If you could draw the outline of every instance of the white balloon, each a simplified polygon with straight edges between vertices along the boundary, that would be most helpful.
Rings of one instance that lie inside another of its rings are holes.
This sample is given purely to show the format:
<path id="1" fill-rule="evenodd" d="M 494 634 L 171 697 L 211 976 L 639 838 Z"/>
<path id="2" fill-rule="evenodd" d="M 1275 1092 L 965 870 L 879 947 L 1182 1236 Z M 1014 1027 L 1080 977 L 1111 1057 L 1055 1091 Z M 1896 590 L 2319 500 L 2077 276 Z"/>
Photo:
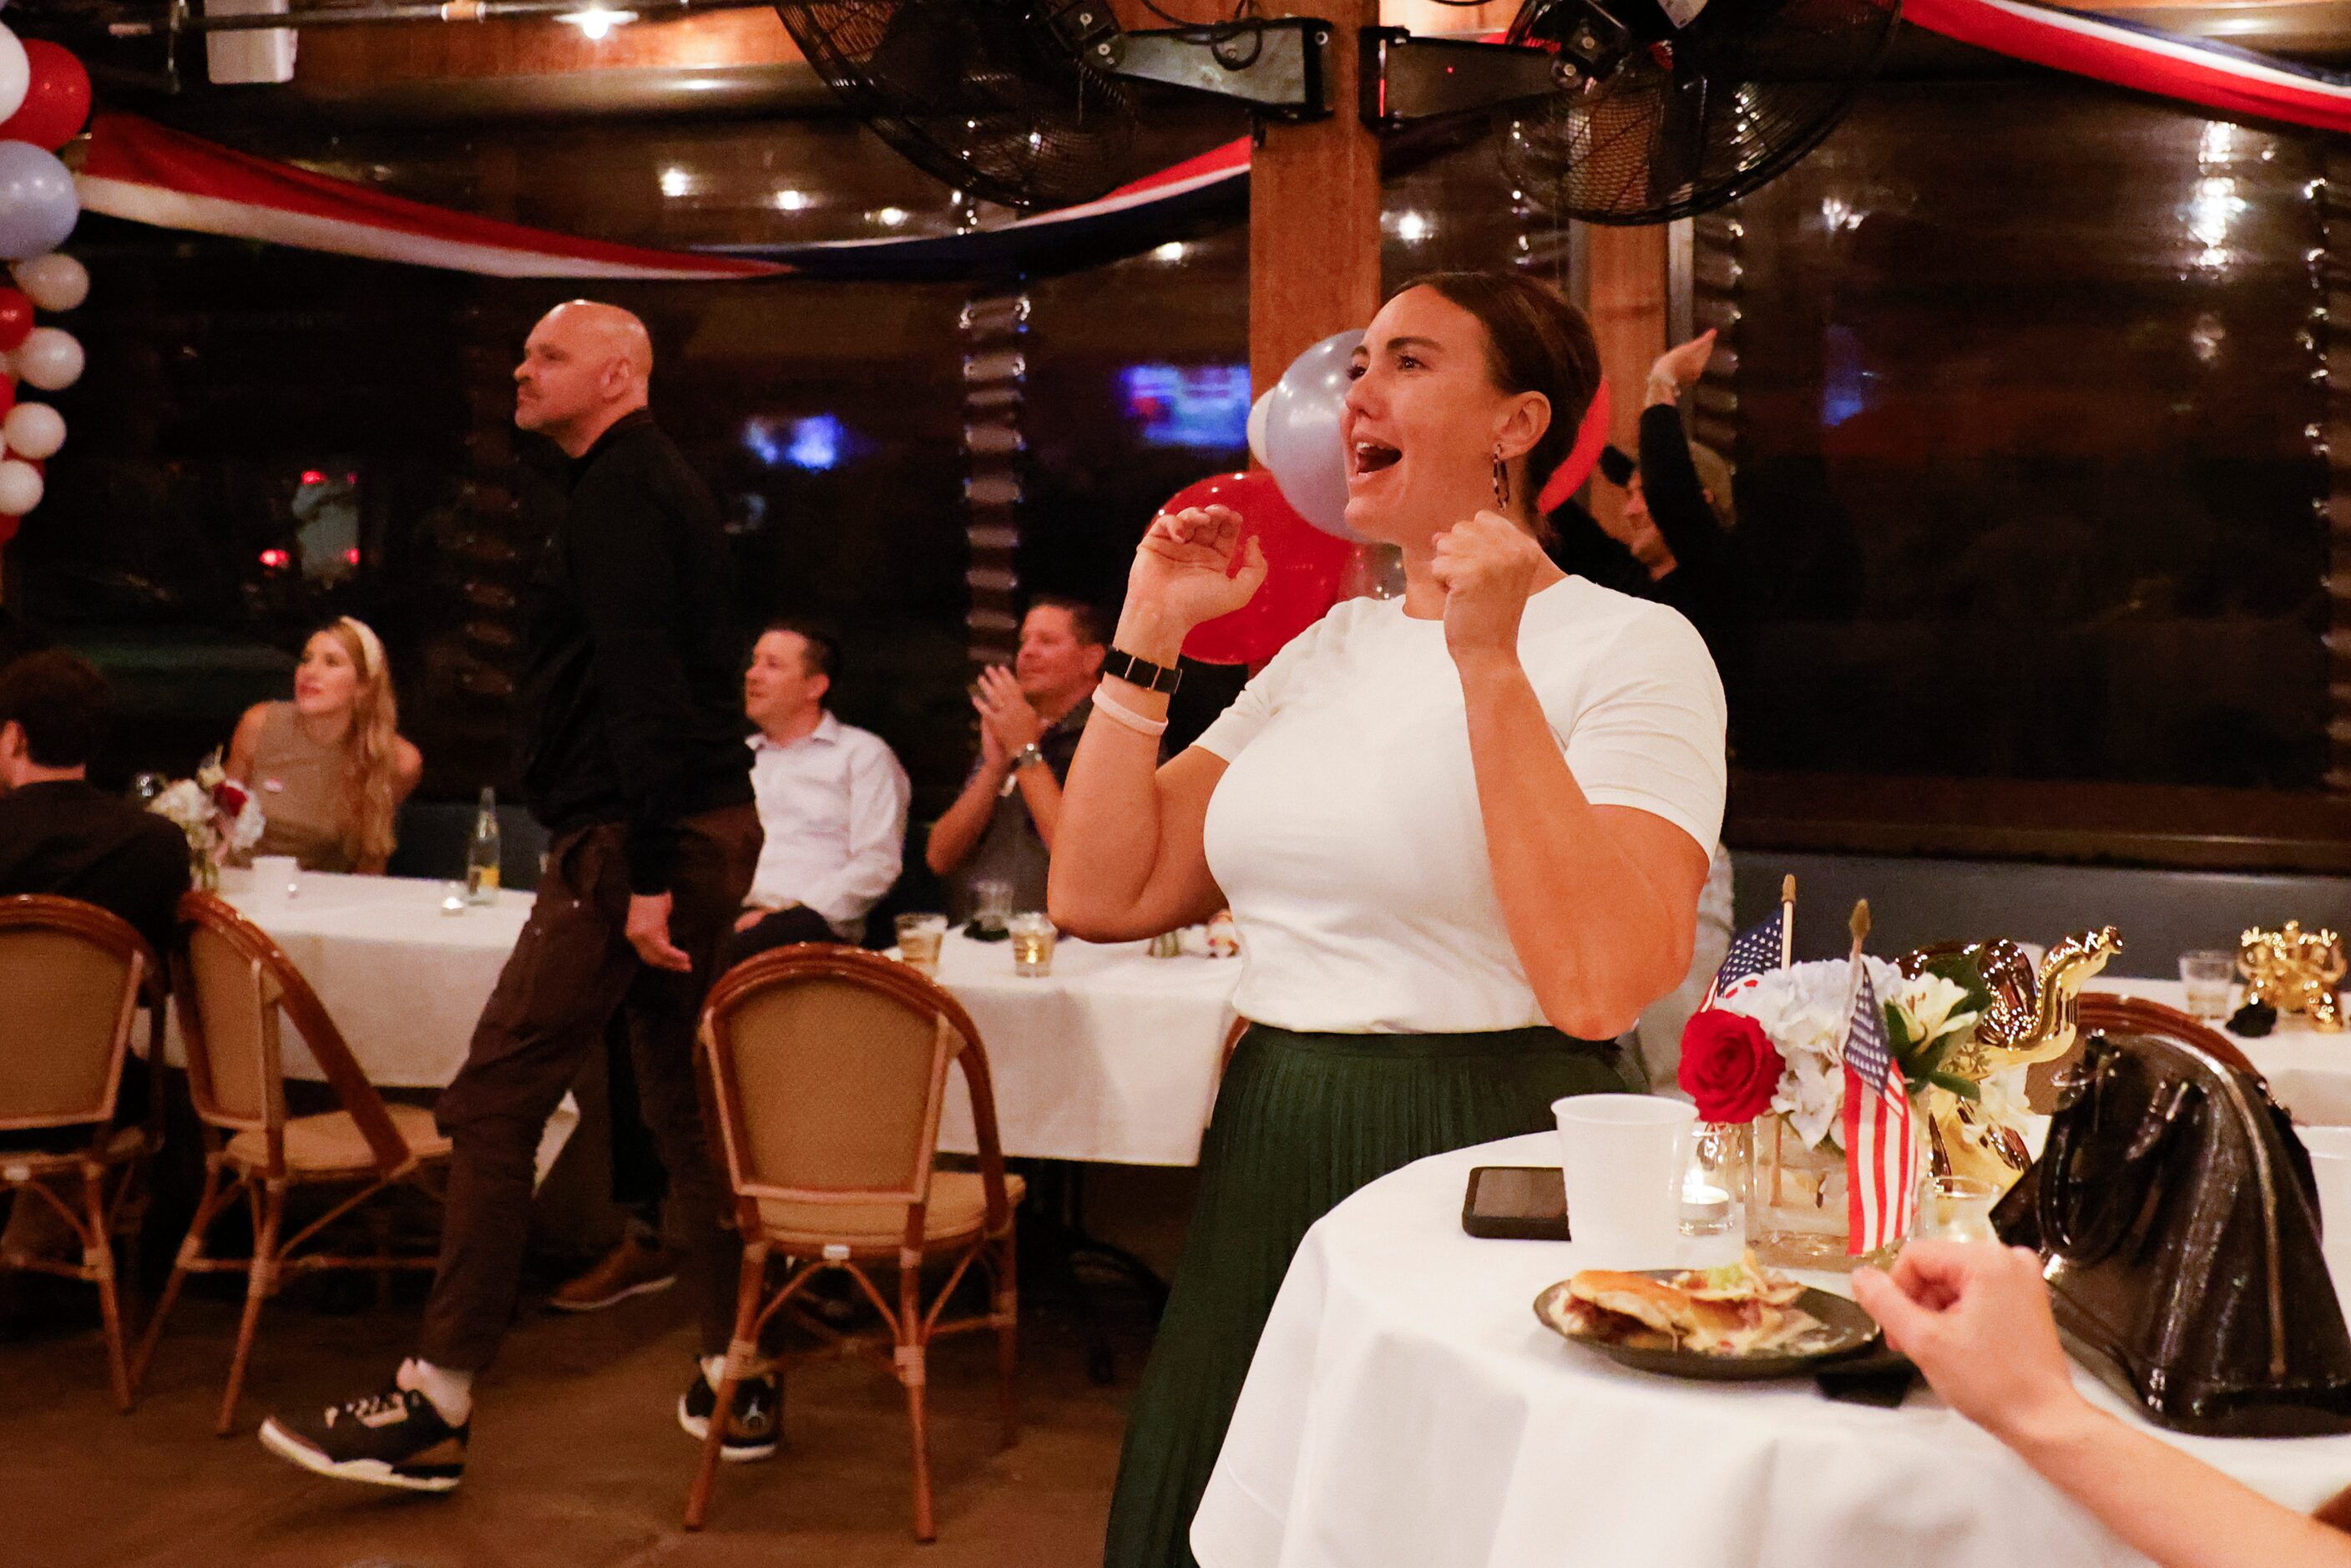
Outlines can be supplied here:
<path id="1" fill-rule="evenodd" d="M 89 277 L 84 265 L 71 256 L 53 252 L 16 263 L 11 270 L 17 286 L 39 309 L 55 312 L 71 310 L 81 305 L 89 296 Z"/>
<path id="2" fill-rule="evenodd" d="M 20 517 L 37 507 L 42 499 L 45 488 L 42 474 L 26 462 L 11 459 L 0 462 L 0 514 Z"/>
<path id="3" fill-rule="evenodd" d="M 29 63 L 22 43 L 5 26 L 0 26 L 0 120 L 14 116 L 24 103 L 29 86 Z"/>
<path id="4" fill-rule="evenodd" d="M 1254 401 L 1246 422 L 1247 445 L 1254 459 L 1260 465 L 1266 464 L 1265 448 L 1266 423 L 1270 401 L 1274 393 L 1270 388 Z"/>
<path id="5" fill-rule="evenodd" d="M 54 392 L 72 385 L 83 372 L 85 358 L 81 344 L 69 333 L 57 328 L 36 327 L 14 352 L 16 372 L 21 381 L 37 389 Z"/>
<path id="6" fill-rule="evenodd" d="M 0 436 L 9 455 L 42 461 L 55 455 L 66 441 L 67 424 L 56 409 L 40 402 L 25 402 L 16 404 L 0 422 Z"/>

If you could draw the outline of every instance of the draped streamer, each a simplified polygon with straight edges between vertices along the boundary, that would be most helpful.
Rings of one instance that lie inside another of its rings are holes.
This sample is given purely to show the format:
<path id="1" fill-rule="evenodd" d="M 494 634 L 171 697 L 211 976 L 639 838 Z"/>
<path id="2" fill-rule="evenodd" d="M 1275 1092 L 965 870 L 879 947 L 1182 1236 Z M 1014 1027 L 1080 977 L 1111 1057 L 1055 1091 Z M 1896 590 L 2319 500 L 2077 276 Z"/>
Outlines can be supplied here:
<path id="1" fill-rule="evenodd" d="M 1191 225 L 1244 210 L 1250 147 L 1240 138 L 1084 204 L 957 234 L 673 251 L 611 244 L 453 211 L 242 152 L 122 113 L 99 116 L 77 180 L 84 208 L 131 221 L 349 255 L 504 277 L 735 280 L 788 274 L 825 277 L 952 277 L 1061 270 L 1147 249 Z M 2351 132 L 2351 78 L 2130 23 L 2014 0 L 1904 0 L 1908 24 L 1993 53 L 2231 115 Z"/>

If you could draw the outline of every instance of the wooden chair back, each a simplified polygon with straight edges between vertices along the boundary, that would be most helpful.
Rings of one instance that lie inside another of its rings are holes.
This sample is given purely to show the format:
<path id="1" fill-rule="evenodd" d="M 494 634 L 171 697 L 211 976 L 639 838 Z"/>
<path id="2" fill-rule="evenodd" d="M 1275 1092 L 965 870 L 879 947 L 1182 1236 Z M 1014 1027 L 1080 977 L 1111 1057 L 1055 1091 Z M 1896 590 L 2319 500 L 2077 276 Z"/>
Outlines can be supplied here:
<path id="1" fill-rule="evenodd" d="M 776 1199 L 821 1205 L 923 1204 L 927 1201 L 949 1065 L 962 1071 L 972 1103 L 990 1230 L 1009 1216 L 990 1081 L 977 1031 L 960 1004 L 941 987 L 901 963 L 856 949 L 807 943 L 771 951 L 735 967 L 715 985 L 705 1007 L 701 1035 L 729 1180 L 739 1200 Z"/>
<path id="2" fill-rule="evenodd" d="M 2173 1040 L 2195 1047 L 2228 1065 L 2242 1070 L 2259 1080 L 2263 1076 L 2232 1040 L 2181 1011 L 2153 1000 L 2108 992 L 2084 992 L 2079 999 L 2078 1023 L 2082 1033 L 2103 1032 L 2142 1035 Z"/>
<path id="3" fill-rule="evenodd" d="M 270 1140 L 272 1167 L 279 1165 L 286 1113 L 280 1025 L 291 1020 L 346 1113 L 365 1138 L 380 1172 L 388 1178 L 413 1163 L 414 1156 L 306 977 L 270 937 L 214 894 L 197 892 L 183 897 L 173 972 L 193 1101 L 200 1118 L 215 1128 L 261 1132 Z"/>
<path id="4" fill-rule="evenodd" d="M 26 894 L 0 899 L 0 1133 L 111 1122 L 130 1040 L 142 998 L 155 999 L 155 961 L 148 945 L 126 921 L 102 907 L 58 896 Z"/>

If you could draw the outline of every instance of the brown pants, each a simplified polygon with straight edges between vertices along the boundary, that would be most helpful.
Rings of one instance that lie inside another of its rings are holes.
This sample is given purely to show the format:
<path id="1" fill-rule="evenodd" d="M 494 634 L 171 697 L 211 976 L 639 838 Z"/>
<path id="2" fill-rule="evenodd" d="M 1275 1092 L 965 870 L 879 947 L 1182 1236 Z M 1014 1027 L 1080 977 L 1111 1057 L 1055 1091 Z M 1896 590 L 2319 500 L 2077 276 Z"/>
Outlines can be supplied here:
<path id="1" fill-rule="evenodd" d="M 435 1119 L 453 1145 L 441 1253 L 418 1354 L 451 1370 L 477 1371 L 491 1361 L 513 1314 L 528 1229 L 535 1154 L 545 1125 L 616 1011 L 623 1014 L 643 1115 L 667 1170 L 701 1306 L 703 1353 L 722 1354 L 729 1340 L 739 1244 L 728 1228 L 726 1185 L 705 1140 L 694 1062 L 696 1019 L 722 945 L 747 891 L 763 839 L 755 807 L 746 803 L 686 819 L 673 883 L 672 941 L 695 961 L 691 976 L 645 967 L 623 936 L 629 899 L 623 826 L 602 823 L 555 839 L 532 914 L 476 1026 L 465 1065 L 439 1099 Z"/>

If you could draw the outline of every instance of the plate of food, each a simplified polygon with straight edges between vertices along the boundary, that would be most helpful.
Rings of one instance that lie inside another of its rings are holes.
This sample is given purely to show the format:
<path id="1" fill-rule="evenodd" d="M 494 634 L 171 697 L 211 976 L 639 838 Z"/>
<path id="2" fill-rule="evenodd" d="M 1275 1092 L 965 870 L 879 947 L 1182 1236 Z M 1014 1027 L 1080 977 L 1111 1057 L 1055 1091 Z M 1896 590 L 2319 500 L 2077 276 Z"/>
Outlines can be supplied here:
<path id="1" fill-rule="evenodd" d="M 1712 1270 L 1624 1271 L 1587 1270 L 1546 1289 L 1534 1301 L 1537 1318 L 1562 1336 L 1630 1367 L 1688 1378 L 1738 1380 L 1810 1375 L 1823 1365 L 1873 1348 L 1882 1340 L 1878 1325 L 1856 1303 L 1764 1270 L 1750 1255 L 1735 1265 Z"/>

